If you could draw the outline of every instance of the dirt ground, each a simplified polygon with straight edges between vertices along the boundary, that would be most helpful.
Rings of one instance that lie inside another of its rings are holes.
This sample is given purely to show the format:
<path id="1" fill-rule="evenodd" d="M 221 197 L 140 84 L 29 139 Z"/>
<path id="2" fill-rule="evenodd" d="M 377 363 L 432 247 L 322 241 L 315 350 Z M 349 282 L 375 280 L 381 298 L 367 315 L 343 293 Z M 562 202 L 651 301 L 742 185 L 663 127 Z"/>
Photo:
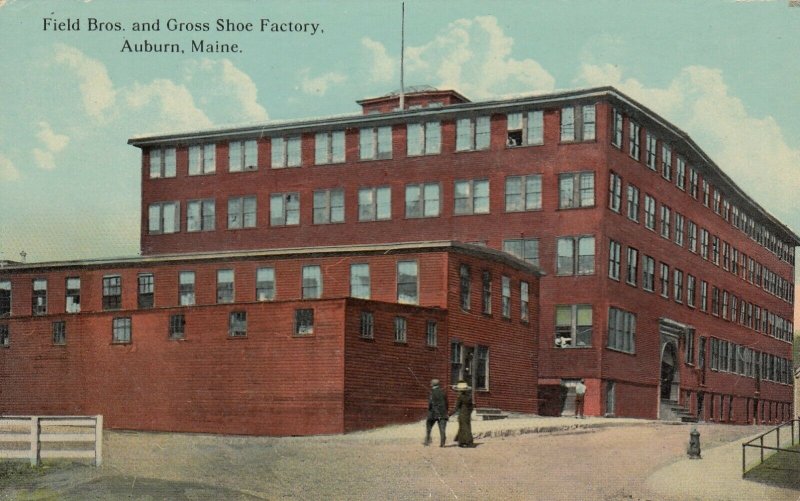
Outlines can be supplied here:
<path id="1" fill-rule="evenodd" d="M 101 467 L 61 463 L 0 482 L 0 499 L 159 499 L 184 500 L 207 499 L 326 499 L 591 500 L 667 500 L 662 493 L 656 497 L 648 492 L 644 482 L 650 474 L 686 456 L 689 426 L 639 422 L 610 427 L 592 427 L 535 434 L 521 422 L 482 428 L 475 422 L 476 449 L 460 449 L 450 442 L 446 448 L 421 446 L 425 427 L 422 423 L 338 436 L 292 438 L 240 437 L 156 433 L 106 432 L 105 457 Z M 719 425 L 699 425 L 703 450 L 758 433 L 762 428 Z M 454 422 L 447 430 L 451 438 L 455 433 Z"/>

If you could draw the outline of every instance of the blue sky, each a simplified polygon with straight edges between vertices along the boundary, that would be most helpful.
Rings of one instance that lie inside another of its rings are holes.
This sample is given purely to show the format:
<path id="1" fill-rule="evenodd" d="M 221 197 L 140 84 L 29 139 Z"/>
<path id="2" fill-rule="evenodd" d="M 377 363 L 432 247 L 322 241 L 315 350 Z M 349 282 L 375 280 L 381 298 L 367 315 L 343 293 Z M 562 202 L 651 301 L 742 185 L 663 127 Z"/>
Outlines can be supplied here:
<path id="1" fill-rule="evenodd" d="M 139 150 L 125 144 L 130 136 L 221 125 L 359 112 L 354 100 L 380 95 L 399 87 L 400 1 L 287 2 L 269 1 L 44 1 L 0 0 L 0 259 L 17 259 L 23 249 L 30 261 L 137 255 L 139 230 Z M 800 175 L 800 120 L 797 107 L 800 102 L 800 8 L 790 8 L 787 1 L 580 1 L 430 2 L 406 1 L 406 83 L 457 89 L 471 99 L 612 84 L 683 128 L 752 197 L 796 231 L 800 231 Z M 126 38 L 129 42 L 181 43 L 186 52 L 177 54 L 134 54 L 120 52 Z M 261 18 L 276 22 L 319 23 L 318 34 L 259 32 Z M 240 54 L 202 54 L 189 51 L 193 38 L 240 44 Z M 217 18 L 254 24 L 254 32 L 224 33 L 214 31 Z M 62 21 L 80 19 L 80 31 L 43 30 L 46 17 Z M 169 21 L 210 24 L 208 32 L 169 31 Z M 126 31 L 89 31 L 89 18 L 121 25 Z M 160 32 L 132 32 L 132 23 L 159 21 Z"/>

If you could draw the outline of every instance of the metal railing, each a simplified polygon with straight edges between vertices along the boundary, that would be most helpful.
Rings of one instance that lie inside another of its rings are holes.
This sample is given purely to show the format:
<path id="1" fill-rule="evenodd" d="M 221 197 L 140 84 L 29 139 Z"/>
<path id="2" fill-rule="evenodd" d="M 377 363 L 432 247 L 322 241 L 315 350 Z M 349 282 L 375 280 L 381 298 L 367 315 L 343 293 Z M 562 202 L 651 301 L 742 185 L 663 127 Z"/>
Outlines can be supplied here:
<path id="1" fill-rule="evenodd" d="M 765 450 L 768 451 L 767 456 L 768 457 L 780 451 L 800 454 L 800 450 L 791 448 L 800 443 L 800 419 L 794 419 L 784 423 L 742 444 L 742 475 L 744 476 L 747 471 L 746 454 L 748 447 L 759 449 L 760 453 L 760 458 L 758 462 L 750 467 L 752 468 L 764 462 L 765 458 Z M 771 441 L 769 435 L 775 433 L 774 446 L 770 445 Z M 784 440 L 781 443 L 781 428 L 785 429 L 783 436 Z M 765 439 L 767 439 L 767 445 L 765 445 Z"/>
<path id="2" fill-rule="evenodd" d="M 0 459 L 29 459 L 32 466 L 38 466 L 43 458 L 76 458 L 93 459 L 94 464 L 98 466 L 102 463 L 102 445 L 103 415 L 95 416 L 0 416 Z M 43 449 L 43 443 L 48 445 Z"/>

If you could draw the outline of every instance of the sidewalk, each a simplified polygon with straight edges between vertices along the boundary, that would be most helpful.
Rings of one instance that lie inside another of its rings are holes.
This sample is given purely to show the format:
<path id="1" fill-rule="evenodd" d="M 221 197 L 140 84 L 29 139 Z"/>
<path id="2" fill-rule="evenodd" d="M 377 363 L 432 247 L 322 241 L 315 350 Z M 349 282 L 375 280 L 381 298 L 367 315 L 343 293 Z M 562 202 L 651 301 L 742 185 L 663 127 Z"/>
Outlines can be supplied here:
<path id="1" fill-rule="evenodd" d="M 647 489 L 665 499 L 709 501 L 714 500 L 736 501 L 749 500 L 791 501 L 800 500 L 800 491 L 775 487 L 742 479 L 742 443 L 753 437 L 748 437 L 711 449 L 702 451 L 702 459 L 698 460 L 683 459 L 661 469 L 650 476 L 645 483 Z"/>

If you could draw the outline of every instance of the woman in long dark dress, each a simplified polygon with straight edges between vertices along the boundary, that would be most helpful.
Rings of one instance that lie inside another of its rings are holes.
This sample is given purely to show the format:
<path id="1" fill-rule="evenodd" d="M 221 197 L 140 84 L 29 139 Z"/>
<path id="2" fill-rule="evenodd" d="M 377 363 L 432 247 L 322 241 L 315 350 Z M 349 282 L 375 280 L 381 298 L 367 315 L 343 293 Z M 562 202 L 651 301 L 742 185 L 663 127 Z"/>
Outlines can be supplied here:
<path id="1" fill-rule="evenodd" d="M 465 381 L 459 381 L 455 389 L 459 392 L 454 413 L 458 414 L 458 421 L 459 427 L 455 439 L 459 447 L 474 447 L 473 436 L 471 430 L 471 414 L 473 409 L 472 396 L 472 391 Z"/>

